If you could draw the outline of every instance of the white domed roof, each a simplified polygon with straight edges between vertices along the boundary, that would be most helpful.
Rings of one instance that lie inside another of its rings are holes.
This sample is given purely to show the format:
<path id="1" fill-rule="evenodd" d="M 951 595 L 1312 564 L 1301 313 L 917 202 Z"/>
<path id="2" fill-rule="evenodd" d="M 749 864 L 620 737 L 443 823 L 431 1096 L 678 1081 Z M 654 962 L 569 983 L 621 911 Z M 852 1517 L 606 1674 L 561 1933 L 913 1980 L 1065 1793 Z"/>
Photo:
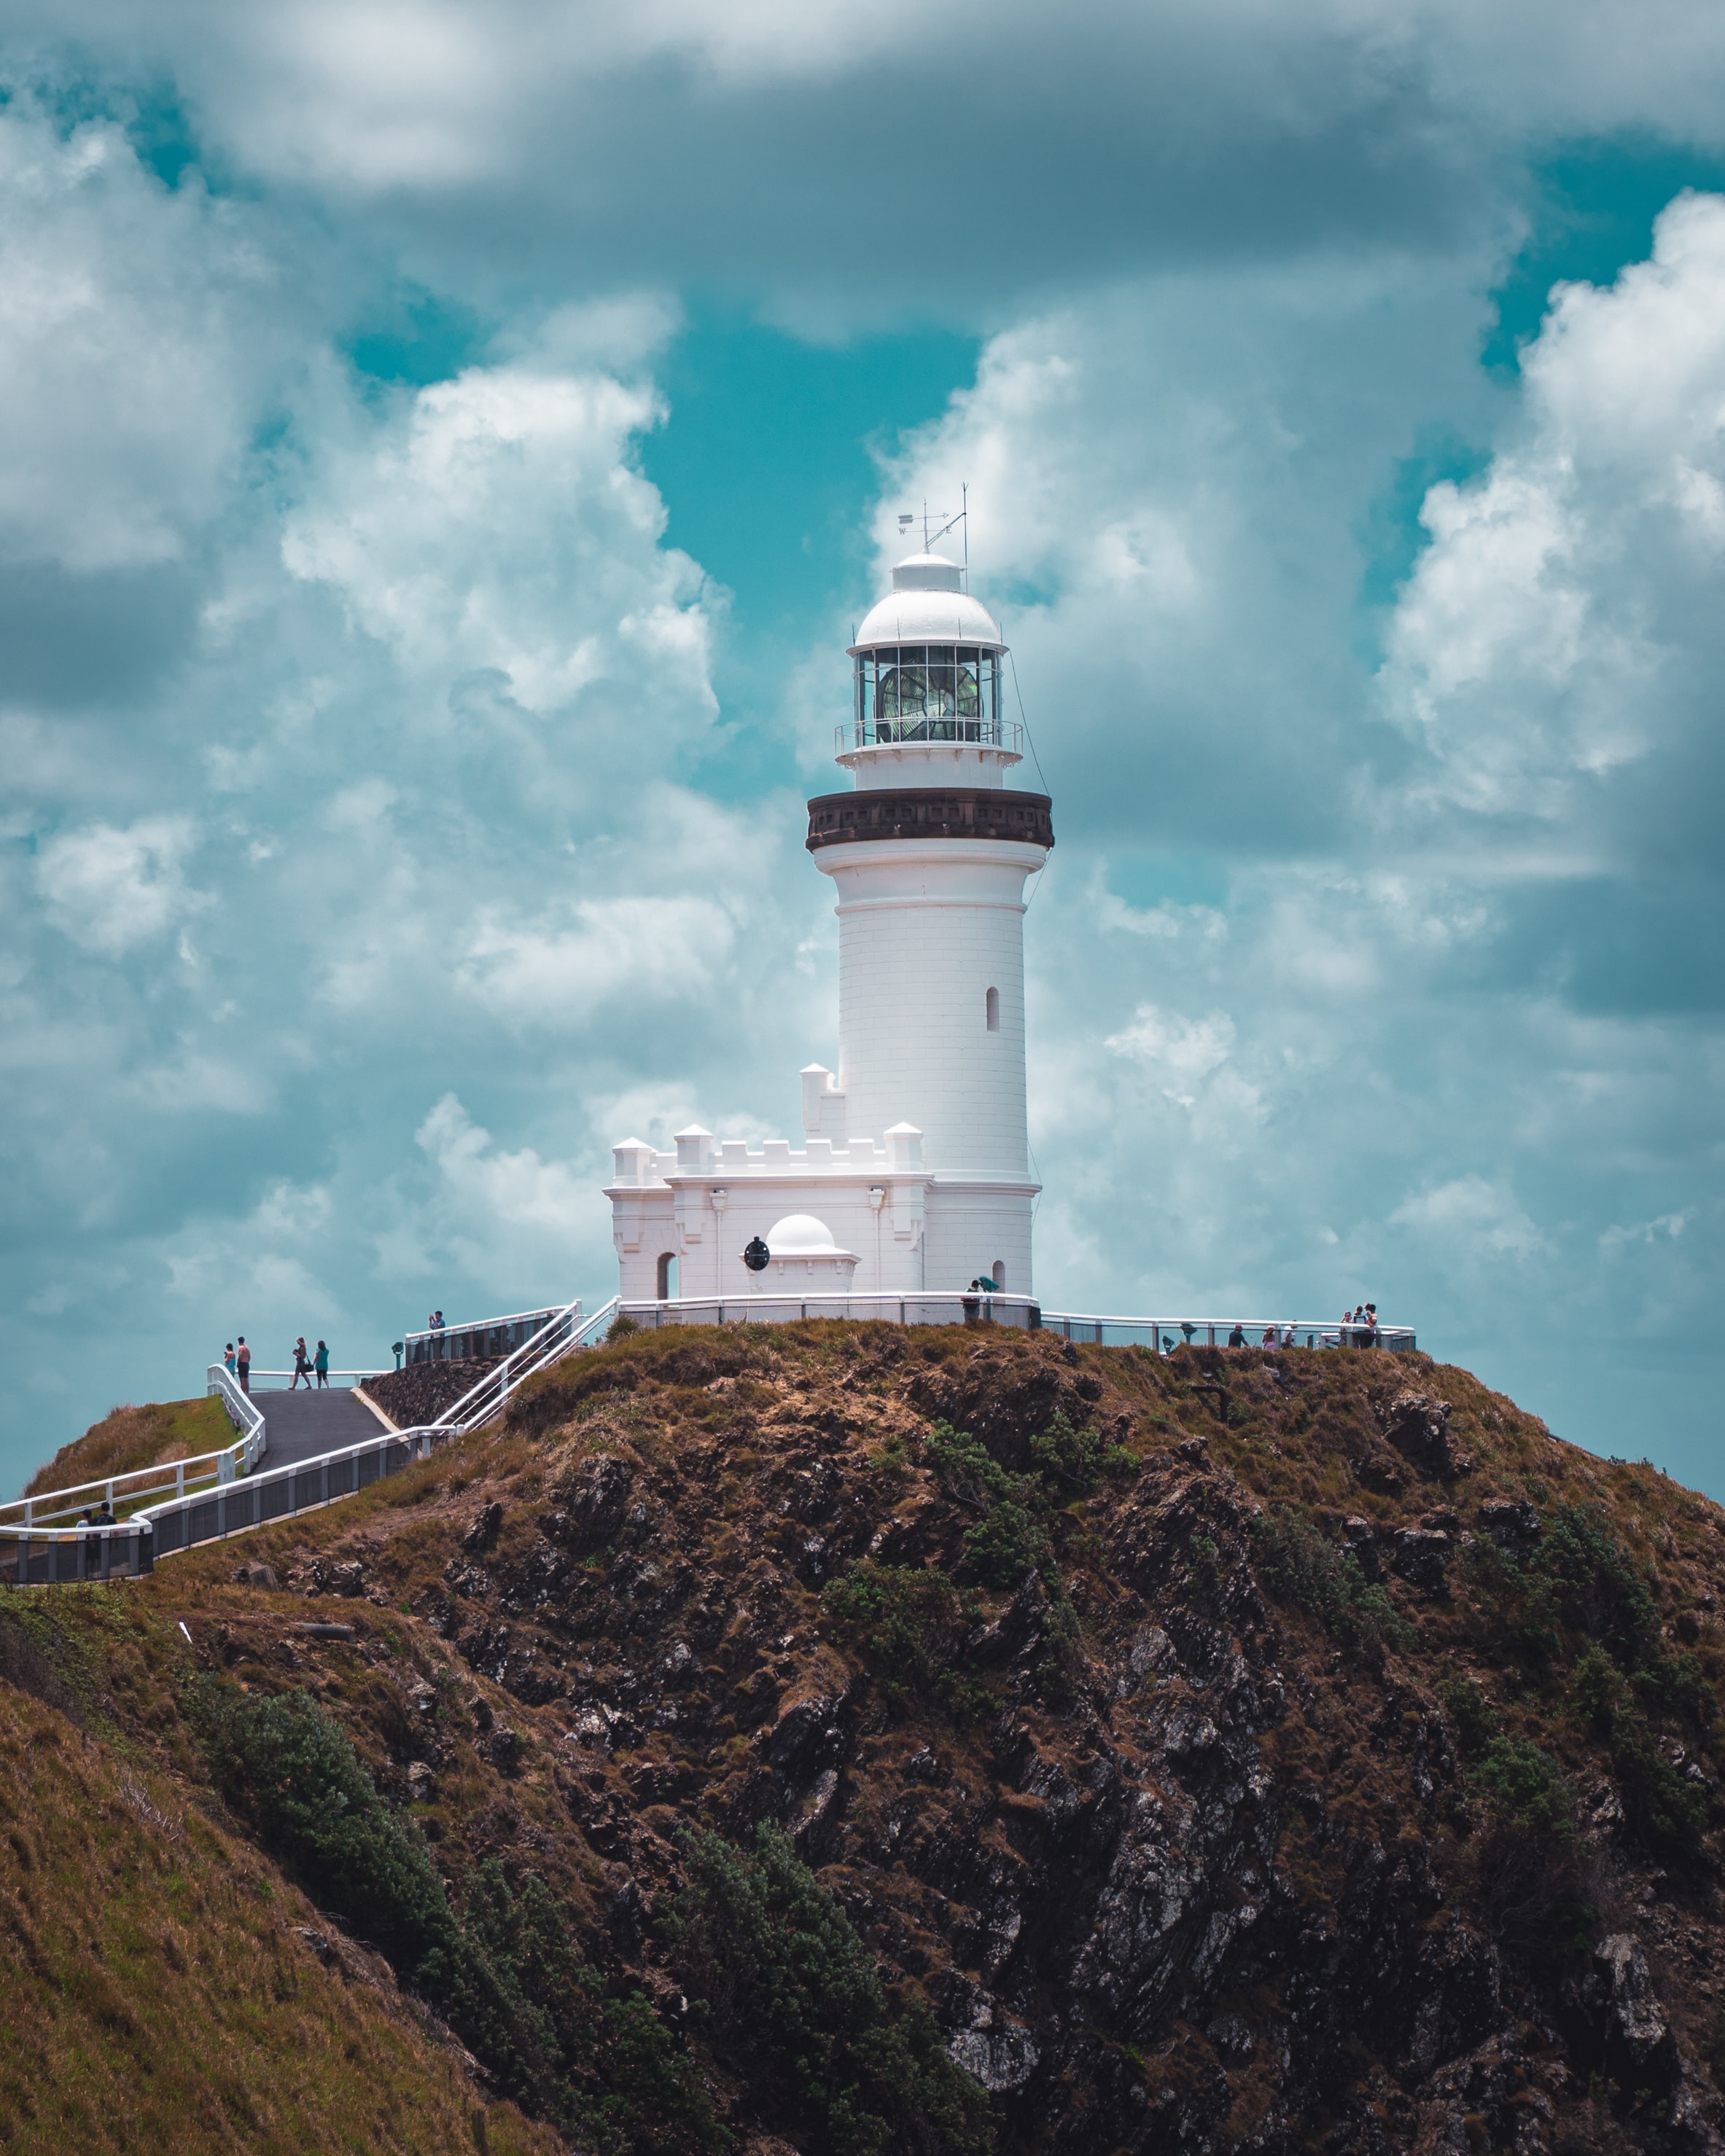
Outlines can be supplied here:
<path id="1" fill-rule="evenodd" d="M 960 567 L 937 554 L 919 553 L 906 557 L 893 568 L 893 589 L 869 611 L 857 633 L 852 653 L 874 646 L 908 644 L 965 642 L 1005 649 L 999 628 L 985 607 L 962 590 Z"/>
<path id="2" fill-rule="evenodd" d="M 784 1217 L 770 1229 L 766 1239 L 769 1249 L 775 1257 L 835 1252 L 837 1247 L 831 1229 L 814 1216 L 799 1214 Z"/>

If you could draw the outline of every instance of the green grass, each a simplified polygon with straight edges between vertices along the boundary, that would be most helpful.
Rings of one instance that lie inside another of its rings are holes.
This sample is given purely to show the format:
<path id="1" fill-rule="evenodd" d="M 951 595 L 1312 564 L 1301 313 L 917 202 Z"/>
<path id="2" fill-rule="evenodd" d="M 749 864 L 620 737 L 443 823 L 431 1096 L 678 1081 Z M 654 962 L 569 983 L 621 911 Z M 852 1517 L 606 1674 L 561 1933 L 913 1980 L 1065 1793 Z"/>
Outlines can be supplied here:
<path id="1" fill-rule="evenodd" d="M 330 1928 L 262 1859 L 188 1804 L 171 1780 L 125 1764 L 106 1745 L 89 1743 L 63 1716 L 9 1686 L 0 1686 L 0 2150 L 78 2149 L 87 2156 L 157 2147 L 188 2156 L 243 2148 L 255 2156 L 342 2156 L 411 2150 L 431 2156 L 553 2156 L 560 2142 L 506 2104 L 489 2103 L 425 2036 L 394 1986 L 344 1981 L 298 1933 Z"/>
<path id="2" fill-rule="evenodd" d="M 219 1399 L 205 1397 L 175 1402 L 117 1406 L 78 1439 L 62 1447 L 24 1487 L 26 1496 L 70 1487 L 210 1452 L 234 1442 L 235 1433 Z"/>

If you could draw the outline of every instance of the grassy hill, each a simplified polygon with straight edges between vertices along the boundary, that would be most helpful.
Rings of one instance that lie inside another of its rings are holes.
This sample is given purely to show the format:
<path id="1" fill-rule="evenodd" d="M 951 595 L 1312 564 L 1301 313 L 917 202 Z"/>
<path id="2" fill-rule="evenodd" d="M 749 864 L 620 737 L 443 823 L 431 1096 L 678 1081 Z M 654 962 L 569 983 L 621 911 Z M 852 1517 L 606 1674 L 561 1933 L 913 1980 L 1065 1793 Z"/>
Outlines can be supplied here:
<path id="1" fill-rule="evenodd" d="M 207 1397 L 176 1402 L 118 1405 L 79 1438 L 62 1447 L 29 1481 L 23 1492 L 26 1496 L 68 1487 L 208 1453 L 233 1442 L 235 1433 L 219 1399 Z"/>
<path id="2" fill-rule="evenodd" d="M 0 2119 L 17 2137 L 20 2090 L 79 2087 L 100 2123 L 176 2026 L 207 2047 L 208 2089 L 172 2084 L 189 2124 L 179 2145 L 435 2147 L 536 2145 L 642 2150 L 1711 2150 L 1721 2121 L 1719 1683 L 1725 1672 L 1725 1513 L 1645 1466 L 1593 1459 L 1461 1371 L 1387 1354 L 1081 1349 L 1040 1336 L 817 1324 L 636 1335 L 543 1373 L 507 1419 L 356 1501 L 167 1563 L 146 1583 L 0 1599 L 9 1829 L 39 1836 L 24 1920 L 60 1958 L 8 1964 L 0 2005 L 20 2063 Z M 249 2138 L 225 2095 L 251 2076 L 274 2139 Z M 154 1966 L 170 2001 L 136 2004 Z"/>

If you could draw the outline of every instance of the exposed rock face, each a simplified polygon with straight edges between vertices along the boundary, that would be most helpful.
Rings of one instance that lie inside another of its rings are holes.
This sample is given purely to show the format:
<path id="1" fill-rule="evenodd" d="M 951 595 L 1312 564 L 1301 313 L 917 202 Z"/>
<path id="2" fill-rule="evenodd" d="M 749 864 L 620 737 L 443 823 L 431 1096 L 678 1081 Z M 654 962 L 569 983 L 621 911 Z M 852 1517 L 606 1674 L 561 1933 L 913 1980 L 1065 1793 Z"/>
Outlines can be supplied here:
<path id="1" fill-rule="evenodd" d="M 399 1685 L 395 1717 L 331 1693 L 404 1794 L 432 1810 L 440 1861 L 496 1852 L 569 1879 L 600 1961 L 677 1994 L 662 1923 L 684 1827 L 780 1825 L 868 1940 L 887 1977 L 929 1999 L 951 2055 L 995 2095 L 1002 2152 L 1544 2152 L 1715 2148 L 1719 2100 L 1695 2046 L 1706 2015 L 1687 1991 L 1724 1929 L 1710 1899 L 1707 1856 L 1655 1858 L 1620 1758 L 1564 1703 L 1584 1640 L 1552 1600 L 1516 1602 L 1558 1507 L 1614 1503 L 1617 1485 L 1472 1382 L 1384 1355 L 1071 1350 L 1060 1342 L 811 1325 L 757 1337 L 646 1335 L 559 1367 L 521 1403 L 490 1476 L 476 1449 L 447 1497 L 404 1510 L 399 1540 L 370 1526 L 363 1573 L 390 1617 L 404 1604 L 438 1681 Z M 1548 1830 L 1516 1824 L 1480 1762 L 1500 1737 L 1513 1772 L 1556 1776 Z M 841 1622 L 838 1585 L 888 1568 L 906 1598 L 899 1631 Z M 1004 1483 L 935 1469 L 927 1448 L 935 1418 L 982 1440 Z M 1699 1521 L 1712 1509 L 1647 1475 L 1633 1485 L 1636 1520 Z M 1058 1415 L 1111 1465 L 1043 1471 L 1036 1443 Z M 1264 1537 L 1296 1512 L 1305 1568 L 1272 1592 Z M 1709 1680 L 1725 1657 L 1697 1587 L 1658 1590 L 1690 1611 Z M 1626 1907 L 1645 1892 L 1635 1934 L 1578 1916 L 1542 1930 L 1552 1907 Z M 1710 1738 L 1649 1726 L 1648 1757 L 1705 1758 Z M 986 1572 L 977 1536 L 1023 1537 L 1015 1563 Z M 331 1592 L 355 1560 L 333 1547 L 308 1568 Z M 1725 1575 L 1725 1536 L 1682 1527 Z M 1452 1687 L 1476 1688 L 1469 1724 Z"/>
<path id="2" fill-rule="evenodd" d="M 1421 1527 L 1400 1529 L 1393 1536 L 1393 1567 L 1398 1576 L 1429 1594 L 1439 1592 L 1444 1589 L 1452 1546 L 1448 1532 Z"/>
<path id="3" fill-rule="evenodd" d="M 1398 1393 L 1378 1414 L 1386 1439 L 1422 1475 L 1448 1481 L 1470 1471 L 1474 1462 L 1456 1447 L 1449 1430 L 1451 1404 L 1410 1390 Z"/>
<path id="4" fill-rule="evenodd" d="M 1540 1532 L 1540 1518 L 1535 1506 L 1525 1500 L 1489 1498 L 1482 1502 L 1478 1509 L 1479 1527 L 1506 1552 L 1524 1560 L 1535 1549 Z"/>
<path id="5" fill-rule="evenodd" d="M 1673 2034 L 1655 1997 L 1646 1957 L 1639 1939 L 1630 1934 L 1616 1933 L 1602 1939 L 1595 1953 L 1590 1980 L 1583 1988 L 1583 1996 L 1590 2009 L 1608 2071 L 1625 2088 L 1669 2092 L 1681 2074 L 1681 2061 Z"/>
<path id="6" fill-rule="evenodd" d="M 457 1361 L 415 1363 L 366 1380 L 363 1389 L 400 1430 L 430 1424 L 467 1394 L 496 1364 L 494 1360 L 474 1358 Z"/>

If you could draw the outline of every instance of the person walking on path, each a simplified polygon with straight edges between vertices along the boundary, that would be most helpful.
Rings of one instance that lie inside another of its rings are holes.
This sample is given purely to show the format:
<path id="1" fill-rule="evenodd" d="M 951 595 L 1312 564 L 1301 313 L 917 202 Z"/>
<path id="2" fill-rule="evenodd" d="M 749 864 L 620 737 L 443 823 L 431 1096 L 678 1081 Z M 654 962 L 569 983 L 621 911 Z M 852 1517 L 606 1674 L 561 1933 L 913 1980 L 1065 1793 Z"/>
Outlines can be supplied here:
<path id="1" fill-rule="evenodd" d="M 251 1361 L 251 1353 L 245 1337 L 239 1336 L 236 1353 L 236 1370 L 240 1388 L 243 1393 L 250 1395 L 250 1377 Z"/>
<path id="2" fill-rule="evenodd" d="M 314 1363 L 318 1389 L 327 1389 L 330 1358 L 327 1344 L 321 1338 L 317 1343 Z"/>
<path id="3" fill-rule="evenodd" d="M 307 1390 L 312 1389 L 312 1363 L 308 1356 L 304 1336 L 297 1336 L 294 1353 L 294 1370 L 290 1386 L 290 1392 L 296 1390 L 302 1377 Z"/>

